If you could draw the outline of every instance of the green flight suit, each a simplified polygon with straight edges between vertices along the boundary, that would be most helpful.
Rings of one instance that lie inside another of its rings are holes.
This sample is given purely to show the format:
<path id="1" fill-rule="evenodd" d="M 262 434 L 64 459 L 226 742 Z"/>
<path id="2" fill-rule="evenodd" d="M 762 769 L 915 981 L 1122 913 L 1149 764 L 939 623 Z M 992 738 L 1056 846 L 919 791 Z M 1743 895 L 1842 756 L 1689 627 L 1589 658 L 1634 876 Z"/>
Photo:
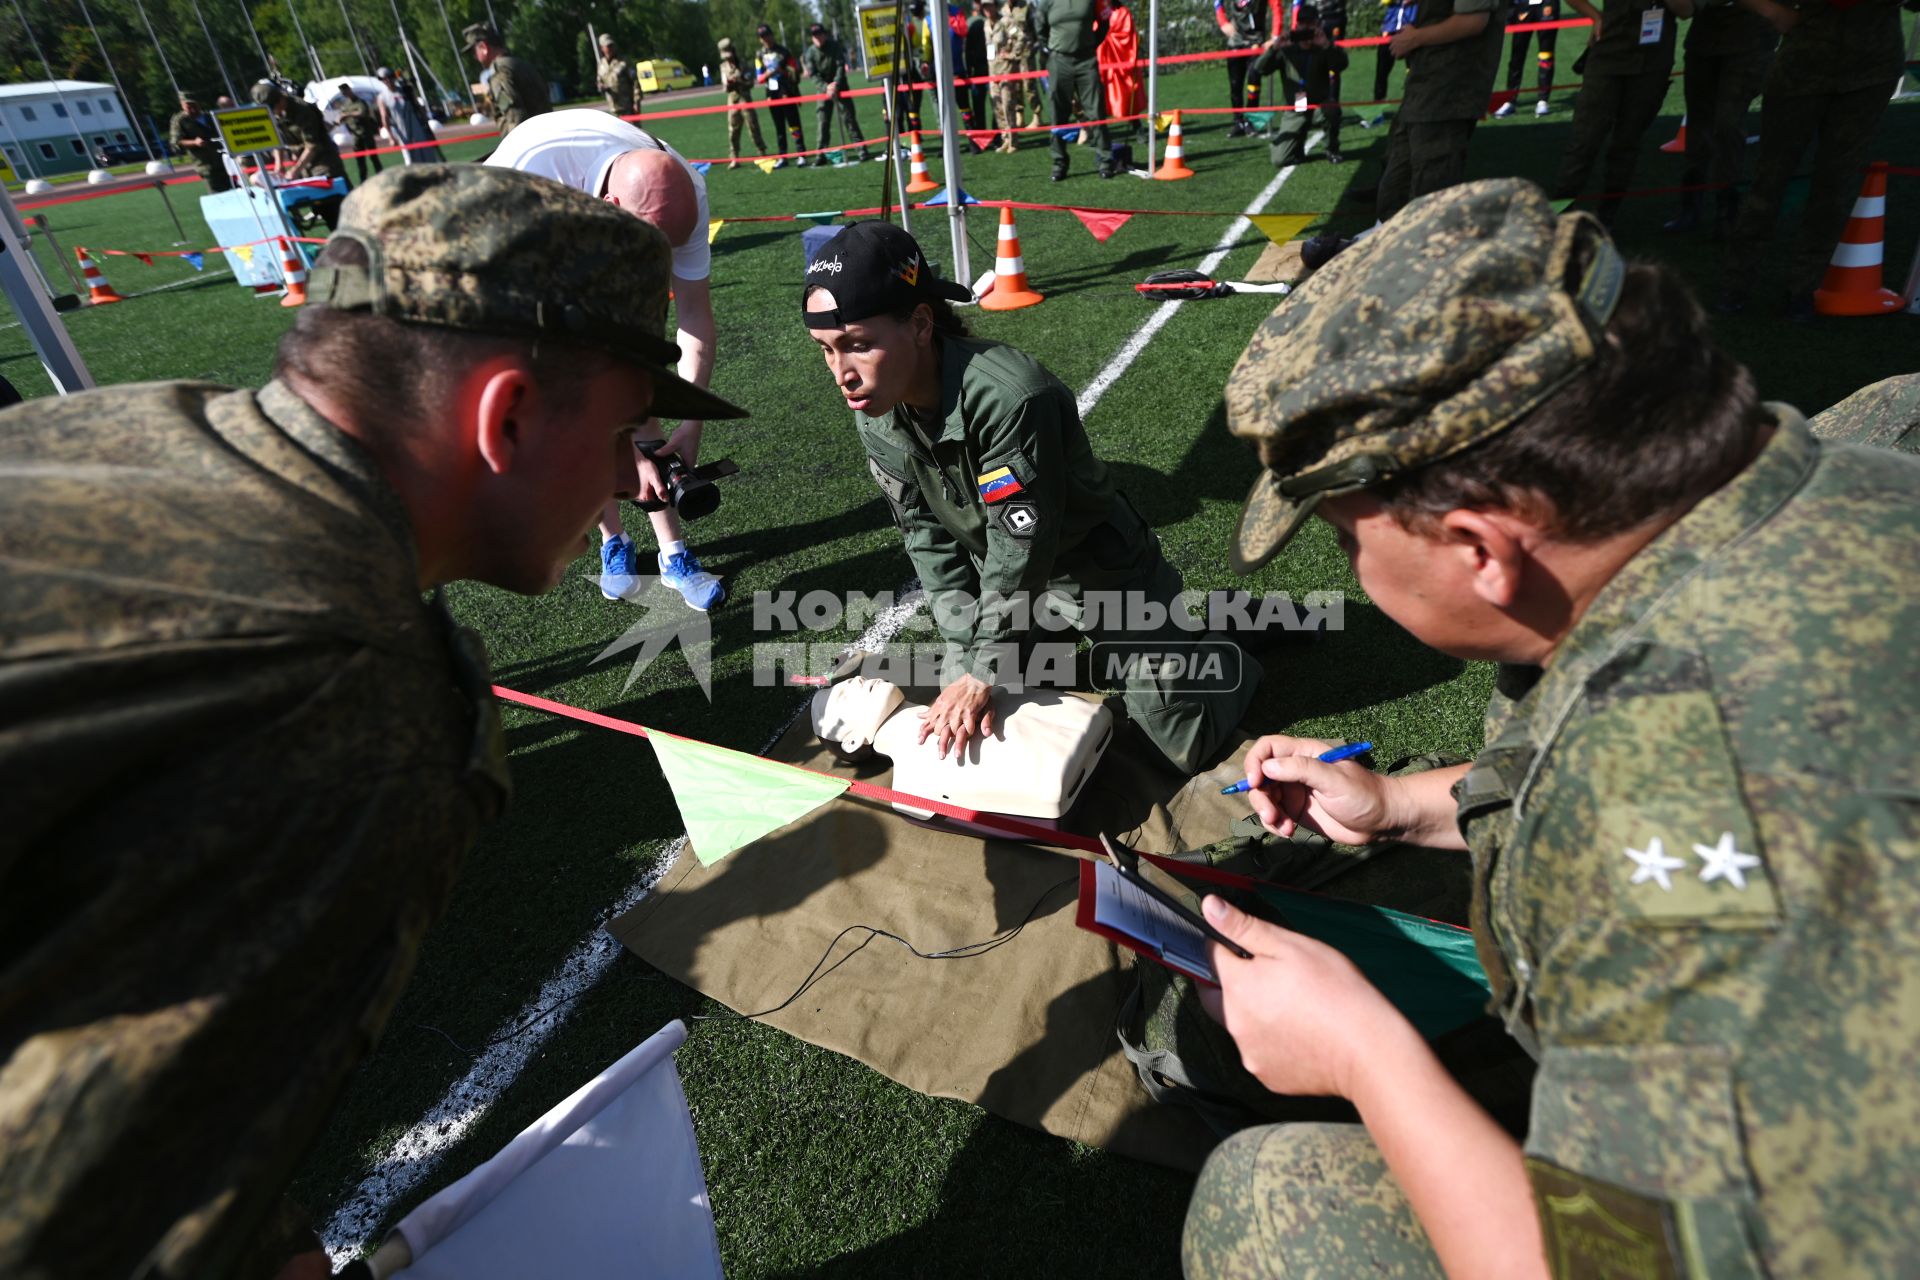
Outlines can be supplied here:
<path id="1" fill-rule="evenodd" d="M 1605 152 L 1600 178 L 1602 191 L 1610 195 L 1629 189 L 1645 133 L 1657 115 L 1667 93 L 1677 37 L 1678 18 L 1657 0 L 1604 0 L 1601 27 L 1585 53 L 1582 85 L 1575 102 L 1572 136 L 1549 194 L 1560 200 L 1582 195 L 1596 160 Z M 1598 202 L 1599 217 L 1610 225 L 1619 205 L 1618 196 Z"/>
<path id="2" fill-rule="evenodd" d="M 493 109 L 492 114 L 503 136 L 530 117 L 548 112 L 552 107 L 546 79 L 532 63 L 503 53 L 490 64 L 491 75 L 487 83 L 488 97 Z"/>
<path id="3" fill-rule="evenodd" d="M 846 49 L 836 40 L 828 36 L 818 47 L 810 42 L 800 55 L 801 69 L 832 96 L 822 98 L 816 105 L 817 145 L 824 149 L 832 146 L 831 135 L 834 115 L 837 109 L 849 142 L 862 144 L 861 157 L 867 156 L 862 129 L 858 121 L 854 100 L 848 95 L 849 87 Z"/>
<path id="4" fill-rule="evenodd" d="M 473 840 L 506 802 L 505 754 L 481 647 L 420 593 L 410 518 L 367 450 L 277 381 L 257 392 L 180 382 L 127 385 L 32 401 L 0 415 L 0 844 L 0 1276 L 271 1276 L 295 1249 L 316 1247 L 273 1223 L 276 1203 L 346 1082 L 379 1035 Z"/>
<path id="5" fill-rule="evenodd" d="M 1465 39 L 1416 49 L 1405 60 L 1407 68 L 1403 104 L 1392 117 L 1385 166 L 1376 199 L 1377 219 L 1385 221 L 1411 200 L 1464 181 L 1468 145 L 1476 122 L 1486 114 L 1502 53 L 1509 4 L 1504 0 L 1421 0 L 1415 27 L 1431 27 L 1457 14 L 1486 13 L 1489 19 L 1481 32 Z"/>
<path id="6" fill-rule="evenodd" d="M 1920 934 L 1907 926 L 1920 910 L 1920 757 L 1912 749 L 1920 686 L 1911 637 L 1920 627 L 1920 459 L 1873 448 L 1820 443 L 1797 412 L 1773 405 L 1779 428 L 1748 468 L 1653 540 L 1606 584 L 1542 668 L 1502 668 L 1489 707 L 1485 749 L 1454 791 L 1475 874 L 1473 926 L 1499 1014 L 1539 1061 L 1524 1149 L 1552 1272 L 1558 1276 L 1792 1277 L 1909 1275 L 1920 1250 L 1920 1219 L 1911 1212 L 1920 1094 Z M 1210 1157 L 1189 1212 L 1184 1249 L 1189 1280 L 1276 1275 L 1440 1277 L 1439 1260 L 1370 1137 L 1359 1126 L 1285 1126 L 1244 1130 Z"/>
<path id="7" fill-rule="evenodd" d="M 1796 244 L 1787 266 L 1787 290 L 1805 296 L 1818 286 L 1860 191 L 1873 135 L 1904 65 L 1899 0 L 1865 0 L 1845 6 L 1814 0 L 1797 5 L 1799 20 L 1782 38 L 1764 86 L 1759 150 L 1754 182 L 1745 196 L 1729 247 L 1729 289 L 1743 298 L 1763 268 L 1765 246 L 1772 236 L 1785 190 L 1809 147 L 1814 151 L 1812 176 Z"/>
<path id="8" fill-rule="evenodd" d="M 1198 641 L 1226 661 L 1222 680 L 1199 682 L 1141 672 L 1116 679 L 1130 716 L 1175 768 L 1187 773 L 1211 763 L 1248 707 L 1262 671 L 1238 647 L 1164 620 L 1115 618 L 1108 604 L 1167 606 L 1184 590 L 1180 574 L 1162 557 L 1156 537 L 1113 485 L 1105 464 L 1091 451 L 1071 392 L 1034 360 L 1014 348 L 979 338 L 940 338 L 942 404 L 936 419 L 924 423 L 903 406 L 882 417 L 855 416 L 871 472 L 886 496 L 945 640 L 965 671 L 991 683 L 1007 683 L 1006 662 L 1013 650 L 1073 632 L 1017 631 L 1019 600 L 1037 605 L 1051 591 L 1059 616 L 1094 641 L 1095 681 L 1101 683 L 1141 652 L 1194 653 Z M 983 496 L 982 490 L 1003 468 L 1011 479 L 1004 496 Z M 979 605 L 971 616 L 960 616 L 963 595 Z M 1090 616 L 1088 592 L 1113 593 L 1099 597 Z M 1195 682 L 1208 685 L 1197 693 L 1179 690 Z"/>
<path id="9" fill-rule="evenodd" d="M 1108 112 L 1098 73 L 1097 51 L 1109 28 L 1096 0 L 1035 0 L 1030 4 L 1037 45 L 1044 56 L 1051 110 L 1051 122 L 1055 130 L 1071 124 L 1076 97 L 1088 120 L 1103 120 Z M 1092 125 L 1093 141 L 1102 175 L 1113 172 L 1106 125 Z M 1069 168 L 1070 154 L 1066 141 L 1057 131 L 1050 136 L 1054 172 L 1064 174 Z"/>

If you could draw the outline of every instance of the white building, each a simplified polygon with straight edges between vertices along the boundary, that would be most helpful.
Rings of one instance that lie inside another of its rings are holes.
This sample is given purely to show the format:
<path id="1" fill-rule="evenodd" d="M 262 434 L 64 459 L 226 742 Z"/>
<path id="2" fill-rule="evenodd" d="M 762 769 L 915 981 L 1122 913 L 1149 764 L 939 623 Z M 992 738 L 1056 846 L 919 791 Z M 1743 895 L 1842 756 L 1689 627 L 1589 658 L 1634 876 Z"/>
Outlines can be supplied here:
<path id="1" fill-rule="evenodd" d="M 93 168 L 93 155 L 110 144 L 140 146 L 140 139 L 113 85 L 64 79 L 0 86 L 0 145 L 17 174 L 24 178 Z"/>

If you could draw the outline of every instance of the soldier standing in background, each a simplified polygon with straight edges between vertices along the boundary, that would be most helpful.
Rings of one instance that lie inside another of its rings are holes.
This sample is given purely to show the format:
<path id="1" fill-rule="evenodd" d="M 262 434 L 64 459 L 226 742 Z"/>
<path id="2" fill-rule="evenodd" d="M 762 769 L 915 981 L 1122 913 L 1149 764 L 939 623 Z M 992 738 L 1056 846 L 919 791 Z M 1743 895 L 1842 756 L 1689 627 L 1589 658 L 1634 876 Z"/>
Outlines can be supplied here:
<path id="1" fill-rule="evenodd" d="M 798 104 L 778 101 L 798 96 L 799 88 L 799 68 L 791 52 L 776 39 L 772 28 L 764 23 L 757 26 L 757 37 L 761 45 L 760 69 L 756 74 L 756 81 L 764 85 L 770 103 L 773 131 L 782 150 L 790 146 L 795 153 L 807 150 Z M 775 167 L 785 167 L 788 162 L 784 157 L 775 162 Z M 797 163 L 804 165 L 806 157 L 800 156 Z"/>
<path id="2" fill-rule="evenodd" d="M 1044 69 L 1035 38 L 1032 13 L 1025 0 L 1008 0 L 1005 6 L 1006 16 L 1019 25 L 1021 55 L 1027 71 L 1039 71 Z M 1021 82 L 1016 102 L 1024 104 L 1025 115 L 1019 127 L 1032 127 L 1040 125 L 1046 117 L 1045 96 L 1043 92 L 1044 77 L 1035 77 Z"/>
<path id="3" fill-rule="evenodd" d="M 185 381 L 116 386 L 11 408 L 0 423 L 0 872 L 0 1275 L 259 1280 L 292 1258 L 328 1274 L 310 1225 L 281 1196 L 357 1065 L 377 1041 L 473 841 L 507 801 L 506 756 L 483 645 L 426 592 L 460 579 L 533 595 L 560 583 L 603 502 L 638 487 L 631 428 L 649 412 L 740 414 L 678 379 L 665 332 L 670 252 L 661 232 L 601 200 L 519 173 L 465 164 L 397 168 L 357 189 L 312 272 L 311 300 L 279 345 L 273 380 L 256 392 Z"/>
<path id="4" fill-rule="evenodd" d="M 999 0 L 982 0 L 982 11 L 988 23 L 987 38 L 991 51 L 991 74 L 998 76 L 1017 75 L 1030 69 L 1031 42 L 1023 15 L 1016 17 L 1010 5 L 1003 13 Z M 997 80 L 993 86 L 994 107 L 997 127 L 1004 136 L 998 151 L 1012 154 L 1017 148 L 1016 129 L 1023 127 L 1019 107 L 1028 82 L 1016 80 Z"/>
<path id="5" fill-rule="evenodd" d="M 1811 0 L 1796 9 L 1770 0 L 1740 0 L 1784 35 L 1764 85 L 1759 153 L 1754 182 L 1742 204 L 1731 240 L 1726 284 L 1716 306 L 1726 313 L 1746 310 L 1766 245 L 1773 235 L 1783 193 L 1809 146 L 1814 150 L 1813 175 L 1786 281 L 1786 314 L 1799 320 L 1813 316 L 1813 291 L 1819 283 L 1860 189 L 1868 145 L 1902 70 L 1903 54 L 1899 0 L 1858 0 L 1858 4 Z"/>
<path id="6" fill-rule="evenodd" d="M 1104 99 L 1097 66 L 1097 50 L 1106 36 L 1108 24 L 1098 0 L 1035 0 L 1033 7 L 1036 40 L 1047 68 L 1051 111 L 1052 182 L 1062 181 L 1069 175 L 1070 153 L 1060 130 L 1071 124 L 1076 99 L 1089 120 L 1104 120 Z M 1105 123 L 1095 123 L 1081 134 L 1083 142 L 1091 132 L 1103 180 L 1116 174 Z"/>
<path id="7" fill-rule="evenodd" d="M 722 37 L 717 42 L 720 82 L 726 94 L 728 125 L 729 169 L 739 166 L 739 145 L 743 125 L 750 126 L 755 146 L 762 157 L 768 153 L 759 125 L 759 113 L 746 105 L 752 102 L 754 78 L 742 63 L 730 38 Z"/>
<path id="8" fill-rule="evenodd" d="M 1469 144 L 1474 127 L 1487 109 L 1501 53 L 1507 0 L 1420 0 L 1413 23 L 1397 30 L 1386 47 L 1407 66 L 1403 103 L 1394 114 L 1389 134 L 1385 167 L 1376 197 L 1376 217 L 1384 223 L 1408 201 L 1463 181 Z"/>
<path id="9" fill-rule="evenodd" d="M 802 67 L 824 90 L 827 95 L 816 104 L 817 142 L 821 148 L 830 148 L 834 113 L 838 110 L 848 142 L 861 143 L 860 160 L 870 159 L 853 100 L 848 95 L 847 55 L 844 46 L 830 34 L 822 24 L 815 22 L 808 28 L 809 44 L 800 57 Z M 814 160 L 817 165 L 830 164 L 829 156 L 822 154 Z"/>
<path id="10" fill-rule="evenodd" d="M 1268 0 L 1216 0 L 1214 8 L 1215 20 L 1231 52 L 1225 60 L 1229 81 L 1229 107 L 1237 111 L 1260 106 L 1260 77 L 1251 72 L 1256 58 L 1270 37 L 1270 13 Z M 1252 136 L 1255 130 L 1244 114 L 1235 114 L 1228 137 Z"/>
<path id="11" fill-rule="evenodd" d="M 225 167 L 218 131 L 211 117 L 202 111 L 196 99 L 183 95 L 180 100 L 180 110 L 170 119 L 169 136 L 172 145 L 182 150 L 208 185 L 210 193 L 219 193 L 231 189 L 232 181 Z"/>
<path id="12" fill-rule="evenodd" d="M 525 120 L 552 110 L 547 78 L 531 63 L 511 55 L 498 33 L 486 24 L 474 23 L 463 31 L 464 47 L 489 74 L 486 85 L 475 84 L 471 87 L 476 96 L 484 94 L 492 104 L 491 114 L 504 136 Z"/>
<path id="13" fill-rule="evenodd" d="M 1507 63 L 1505 89 L 1517 98 L 1504 102 L 1494 114 L 1499 118 L 1512 116 L 1523 77 L 1526 55 L 1534 34 L 1532 27 L 1558 20 L 1558 0 L 1514 0 L 1509 17 L 1510 50 Z M 1558 28 L 1549 28 L 1538 32 L 1536 87 L 1539 96 L 1535 106 L 1535 116 L 1543 116 L 1549 113 L 1549 99 L 1554 79 Z"/>
<path id="14" fill-rule="evenodd" d="M 341 124 L 351 134 L 353 150 L 362 153 L 356 156 L 359 181 L 363 183 L 368 179 L 369 161 L 374 174 L 381 172 L 383 168 L 380 156 L 372 153 L 377 146 L 379 126 L 374 108 L 357 96 L 349 83 L 342 82 L 339 87 L 340 95 L 336 112 Z"/>
<path id="15" fill-rule="evenodd" d="M 1667 93 L 1679 19 L 1692 15 L 1694 0 L 1604 0 L 1604 12 L 1588 0 L 1568 0 L 1573 8 L 1596 25 L 1582 64 L 1583 82 L 1574 105 L 1573 134 L 1550 192 L 1555 200 L 1579 196 L 1604 148 L 1601 183 L 1608 196 L 1597 203 L 1600 221 L 1611 228 L 1621 203 L 1618 193 L 1629 188 L 1645 133 L 1657 115 Z"/>
<path id="16" fill-rule="evenodd" d="M 601 34 L 598 38 L 599 54 L 596 82 L 613 114 L 623 116 L 637 115 L 642 113 L 644 96 L 634 67 L 615 53 L 614 40 L 611 34 Z"/>
<path id="17" fill-rule="evenodd" d="M 1258 446 L 1263 464 L 1229 554 L 1243 573 L 1261 567 L 1315 514 L 1329 522 L 1368 598 L 1415 637 L 1454 657 L 1497 661 L 1482 751 L 1472 765 L 1396 777 L 1312 758 L 1331 744 L 1283 735 L 1260 739 L 1245 758 L 1253 811 L 1282 840 L 1304 827 L 1347 845 L 1400 840 L 1472 858 L 1474 936 L 1497 1015 L 1537 1062 L 1523 1142 L 1503 1128 L 1448 1074 L 1422 1034 L 1338 951 L 1207 898 L 1205 916 L 1254 957 L 1209 948 L 1221 985 L 1202 994 L 1253 1074 L 1278 1094 L 1347 1098 L 1363 1123 L 1279 1124 L 1241 1130 L 1210 1155 L 1189 1209 L 1183 1253 L 1188 1280 L 1259 1276 L 1884 1277 L 1911 1274 L 1920 1232 L 1912 1207 L 1920 1104 L 1920 935 L 1905 925 L 1920 908 L 1920 648 L 1920 457 L 1821 442 L 1794 408 L 1763 402 L 1749 372 L 1716 346 L 1707 318 L 1672 268 L 1627 264 L 1590 214 L 1559 215 L 1534 185 L 1511 178 L 1462 186 L 1421 201 L 1320 271 L 1262 325 L 1225 392 L 1230 430 Z"/>
<path id="18" fill-rule="evenodd" d="M 1723 239 L 1737 214 L 1747 141 L 1746 113 L 1765 81 L 1780 35 L 1763 16 L 1732 0 L 1697 5 L 1685 41 L 1686 162 L 1681 181 L 1683 186 L 1696 186 L 1709 182 L 1717 184 L 1713 239 Z M 1683 191 L 1680 214 L 1663 225 L 1670 232 L 1690 231 L 1699 225 L 1703 192 Z"/>
<path id="19" fill-rule="evenodd" d="M 981 0 L 973 0 L 972 12 L 967 21 L 964 39 L 965 59 L 964 75 L 974 82 L 965 87 L 969 102 L 970 128 L 977 130 L 987 128 L 989 87 L 985 80 L 990 74 L 989 38 L 987 33 L 988 21 Z"/>

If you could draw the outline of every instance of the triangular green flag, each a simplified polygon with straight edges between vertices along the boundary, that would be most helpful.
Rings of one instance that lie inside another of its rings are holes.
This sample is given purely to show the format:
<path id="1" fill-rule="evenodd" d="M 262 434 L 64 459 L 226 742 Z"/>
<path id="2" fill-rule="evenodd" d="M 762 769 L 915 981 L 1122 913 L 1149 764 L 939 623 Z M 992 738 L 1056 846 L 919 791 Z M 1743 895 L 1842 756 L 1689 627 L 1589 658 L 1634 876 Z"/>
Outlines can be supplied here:
<path id="1" fill-rule="evenodd" d="M 1317 214 L 1260 214 L 1250 215 L 1249 220 L 1265 234 L 1275 245 L 1284 245 L 1296 236 L 1321 215 Z"/>
<path id="2" fill-rule="evenodd" d="M 796 219 L 806 219 L 824 223 L 830 223 L 842 216 L 842 211 L 833 210 L 828 211 L 800 212 L 793 215 Z"/>
<path id="3" fill-rule="evenodd" d="M 1550 204 L 1557 215 L 1563 214 L 1576 202 L 1576 198 L 1567 198 L 1565 199 L 1551 201 Z"/>
<path id="4" fill-rule="evenodd" d="M 839 796 L 848 788 L 848 782 L 748 754 L 650 729 L 648 737 L 678 805 L 695 856 L 708 867 L 735 851 Z"/>

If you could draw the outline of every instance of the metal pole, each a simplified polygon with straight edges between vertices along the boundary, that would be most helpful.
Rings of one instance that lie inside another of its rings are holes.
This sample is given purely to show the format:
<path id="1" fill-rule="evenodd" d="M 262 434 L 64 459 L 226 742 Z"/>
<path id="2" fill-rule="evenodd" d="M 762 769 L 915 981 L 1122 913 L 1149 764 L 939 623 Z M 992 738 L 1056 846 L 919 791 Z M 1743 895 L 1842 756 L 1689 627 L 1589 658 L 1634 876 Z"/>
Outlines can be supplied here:
<path id="1" fill-rule="evenodd" d="M 402 45 L 403 54 L 406 58 L 417 91 L 425 88 L 425 82 L 420 73 L 418 65 L 414 58 L 412 43 L 407 35 L 396 0 L 390 0 L 390 4 L 396 24 L 396 28 Z M 462 70 L 456 66 L 456 71 Z"/>
<path id="2" fill-rule="evenodd" d="M 181 95 L 180 85 L 166 56 L 144 6 L 140 0 L 132 0 L 143 22 L 149 32 L 150 40 L 177 98 Z"/>
<path id="3" fill-rule="evenodd" d="M 957 121 L 951 60 L 951 32 L 946 20 L 946 0 L 933 0 L 929 7 L 929 29 L 934 56 L 937 94 L 940 108 L 945 189 L 953 257 L 953 281 L 965 285 L 971 284 L 969 246 L 966 230 L 960 155 L 957 140 Z M 934 25 L 934 9 L 938 11 L 938 26 Z"/>
<path id="4" fill-rule="evenodd" d="M 0 284 L 59 394 L 65 395 L 93 388 L 95 382 L 48 298 L 42 279 L 25 246 L 24 235 L 10 197 L 0 188 L 0 203 L 5 215 L 0 217 Z"/>
<path id="5" fill-rule="evenodd" d="M 886 88 L 889 131 L 888 146 L 888 163 L 896 191 L 902 229 L 910 232 L 909 202 L 899 156 L 900 138 L 904 135 L 900 125 L 898 71 L 900 63 L 896 52 L 895 73 L 887 76 L 884 83 Z"/>
<path id="6" fill-rule="evenodd" d="M 178 247 L 187 243 L 184 228 L 173 207 L 166 189 L 166 183 L 163 179 L 155 178 L 155 188 L 160 194 L 171 220 L 175 223 L 177 232 L 180 238 L 174 242 L 174 247 Z"/>
<path id="7" fill-rule="evenodd" d="M 1155 157 L 1157 133 L 1157 87 L 1159 63 L 1159 0 L 1149 0 L 1149 29 L 1147 95 L 1146 168 L 1149 176 L 1156 171 Z"/>
<path id="8" fill-rule="evenodd" d="M 126 93 L 91 15 L 85 0 L 79 0 L 79 8 L 94 37 L 103 61 L 119 95 L 130 122 L 140 136 L 143 148 L 152 160 L 158 160 L 145 127 L 135 118 L 131 101 Z"/>
<path id="9" fill-rule="evenodd" d="M 239 0 L 239 5 L 266 74 L 271 77 L 280 73 L 276 63 L 268 54 L 252 20 L 246 0 Z"/>
<path id="10" fill-rule="evenodd" d="M 307 38 L 303 25 L 300 21 L 292 0 L 285 1 L 299 41 L 302 46 L 307 52 L 315 80 L 322 80 L 324 76 L 316 51 Z"/>
<path id="11" fill-rule="evenodd" d="M 19 0 L 14 0 L 14 7 L 24 30 L 37 56 L 42 63 L 44 72 L 60 106 L 60 111 L 73 127 L 75 137 L 81 146 L 81 154 L 90 160 L 88 168 L 92 168 L 92 155 L 84 134 L 79 128 L 76 118 L 68 106 L 64 92 L 59 88 L 59 84 L 28 22 Z"/>
<path id="12" fill-rule="evenodd" d="M 366 48 L 363 44 L 351 20 L 345 0 L 337 0 L 348 35 L 363 66 L 363 74 L 369 76 L 373 75 L 373 63 L 369 60 Z"/>
<path id="13" fill-rule="evenodd" d="M 450 18 L 443 0 L 436 0 L 442 17 L 450 48 L 453 53 L 453 70 L 457 78 L 465 80 L 460 74 L 462 70 L 462 55 L 451 25 Z M 467 94 L 461 94 L 461 101 L 465 102 Z M 594 47 L 597 55 L 597 44 Z M 591 24 L 589 30 L 591 37 Z"/>
<path id="14" fill-rule="evenodd" d="M 73 309 L 80 305 L 79 293 L 85 287 L 72 262 L 63 252 L 44 215 L 36 214 L 23 219 L 25 225 L 40 233 L 46 239 L 54 260 L 61 268 L 71 287 L 69 295 L 53 297 L 54 310 L 61 311 Z M 38 260 L 29 252 L 26 260 L 35 267 L 44 281 L 47 274 L 39 268 Z M 47 280 L 49 296 L 53 294 L 52 282 Z M 30 251 L 31 242 L 29 237 L 26 242 Z"/>
<path id="15" fill-rule="evenodd" d="M 192 6 L 204 34 L 230 98 L 239 106 L 239 96 L 223 58 L 212 36 L 203 13 L 197 0 L 191 0 Z"/>

